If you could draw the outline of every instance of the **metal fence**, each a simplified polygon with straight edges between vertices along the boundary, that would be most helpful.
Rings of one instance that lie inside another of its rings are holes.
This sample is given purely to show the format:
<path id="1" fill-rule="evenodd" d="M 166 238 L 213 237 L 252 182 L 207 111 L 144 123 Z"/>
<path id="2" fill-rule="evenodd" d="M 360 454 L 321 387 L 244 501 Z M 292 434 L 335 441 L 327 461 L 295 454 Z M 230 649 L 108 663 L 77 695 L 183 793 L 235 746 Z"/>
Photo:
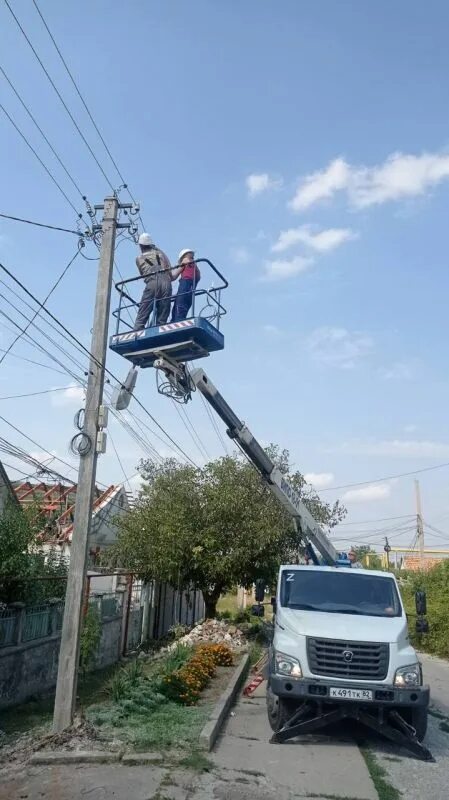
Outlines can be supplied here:
<path id="1" fill-rule="evenodd" d="M 13 645 L 15 641 L 16 626 L 18 614 L 17 610 L 7 606 L 6 608 L 0 609 L 0 647 L 4 647 Z"/>
<path id="2" fill-rule="evenodd" d="M 50 620 L 51 610 L 49 605 L 39 605 L 26 610 L 24 624 L 22 634 L 22 641 L 29 641 L 45 637 L 49 635 L 51 631 L 50 626 Z"/>

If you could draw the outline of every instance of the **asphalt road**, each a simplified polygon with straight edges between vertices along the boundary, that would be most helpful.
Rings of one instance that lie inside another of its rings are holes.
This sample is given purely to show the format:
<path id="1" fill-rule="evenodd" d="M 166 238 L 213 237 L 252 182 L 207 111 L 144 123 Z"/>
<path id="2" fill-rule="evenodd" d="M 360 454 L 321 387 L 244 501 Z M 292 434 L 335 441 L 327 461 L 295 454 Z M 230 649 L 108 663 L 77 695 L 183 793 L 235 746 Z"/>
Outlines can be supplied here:
<path id="1" fill-rule="evenodd" d="M 431 685 L 431 711 L 425 743 L 435 759 L 435 763 L 420 762 L 407 755 L 404 751 L 399 752 L 396 748 L 377 742 L 374 747 L 378 760 L 387 773 L 389 782 L 409 800 L 424 800 L 428 798 L 435 800 L 447 800 L 449 796 L 449 663 L 438 658 L 421 654 L 425 682 Z"/>

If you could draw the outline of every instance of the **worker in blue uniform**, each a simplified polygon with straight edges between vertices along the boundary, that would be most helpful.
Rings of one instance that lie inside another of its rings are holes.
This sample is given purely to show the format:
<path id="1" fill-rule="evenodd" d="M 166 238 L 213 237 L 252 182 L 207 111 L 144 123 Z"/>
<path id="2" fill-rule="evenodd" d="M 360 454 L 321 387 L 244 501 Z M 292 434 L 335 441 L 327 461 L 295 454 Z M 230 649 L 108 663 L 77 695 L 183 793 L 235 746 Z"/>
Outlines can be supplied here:
<path id="1" fill-rule="evenodd" d="M 187 317 L 193 301 L 193 293 L 201 277 L 200 271 L 194 260 L 195 254 L 192 249 L 187 248 L 180 251 L 178 259 L 178 265 L 173 272 L 180 276 L 178 289 L 174 304 L 171 322 L 184 321 Z"/>

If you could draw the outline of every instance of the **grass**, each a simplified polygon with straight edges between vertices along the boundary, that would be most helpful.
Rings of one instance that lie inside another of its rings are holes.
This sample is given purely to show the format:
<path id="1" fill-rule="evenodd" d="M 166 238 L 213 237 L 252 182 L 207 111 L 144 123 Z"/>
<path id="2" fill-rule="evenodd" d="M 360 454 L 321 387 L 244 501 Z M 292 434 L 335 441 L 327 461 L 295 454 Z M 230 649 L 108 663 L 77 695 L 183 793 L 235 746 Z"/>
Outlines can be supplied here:
<path id="1" fill-rule="evenodd" d="M 257 663 L 262 656 L 266 648 L 258 642 L 253 642 L 250 647 L 249 650 L 250 665 L 252 666 Z"/>
<path id="2" fill-rule="evenodd" d="M 99 706 L 94 706 L 87 710 L 87 719 L 105 734 L 114 736 L 130 746 L 138 752 L 143 752 L 147 750 L 166 750 L 174 747 L 178 749 L 191 751 L 193 746 L 197 743 L 200 731 L 210 714 L 211 706 L 191 707 L 181 706 L 172 702 L 167 702 L 146 714 L 138 713 L 131 708 L 123 710 L 113 703 L 106 703 Z"/>
<path id="3" fill-rule="evenodd" d="M 10 740 L 15 738 L 21 734 L 42 728 L 46 732 L 50 726 L 53 714 L 54 694 L 44 697 L 29 701 L 19 706 L 4 710 L 0 714 L 0 727 Z M 117 671 L 117 667 L 113 666 L 87 675 L 85 679 L 79 680 L 78 693 L 78 708 L 83 710 L 100 696 L 104 694 L 105 687 L 112 676 Z"/>
<path id="4" fill-rule="evenodd" d="M 361 751 L 366 763 L 370 775 L 372 779 L 380 800 L 400 800 L 402 794 L 387 780 L 388 776 L 384 768 L 379 763 L 375 755 L 370 750 L 362 749 Z"/>
<path id="5" fill-rule="evenodd" d="M 237 594 L 225 594 L 219 598 L 217 605 L 217 612 L 223 613 L 224 611 L 229 612 L 233 615 L 240 610 Z"/>
<path id="6" fill-rule="evenodd" d="M 179 762 L 179 766 L 201 773 L 204 772 L 209 772 L 213 770 L 214 765 L 212 761 L 206 757 L 204 753 L 198 750 L 193 750 L 190 754 L 184 758 Z"/>

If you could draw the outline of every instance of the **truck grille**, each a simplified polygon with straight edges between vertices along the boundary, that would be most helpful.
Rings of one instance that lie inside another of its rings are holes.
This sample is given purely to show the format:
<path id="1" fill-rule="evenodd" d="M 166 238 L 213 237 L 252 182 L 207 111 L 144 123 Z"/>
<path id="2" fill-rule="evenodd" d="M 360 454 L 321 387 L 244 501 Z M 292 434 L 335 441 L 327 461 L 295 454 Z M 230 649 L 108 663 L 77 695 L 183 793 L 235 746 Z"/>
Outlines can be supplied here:
<path id="1" fill-rule="evenodd" d="M 366 643 L 327 639 L 321 639 L 307 638 L 307 652 L 310 671 L 314 674 L 326 677 L 333 677 L 363 680 L 383 680 L 387 676 L 389 663 L 389 645 L 384 643 Z"/>

